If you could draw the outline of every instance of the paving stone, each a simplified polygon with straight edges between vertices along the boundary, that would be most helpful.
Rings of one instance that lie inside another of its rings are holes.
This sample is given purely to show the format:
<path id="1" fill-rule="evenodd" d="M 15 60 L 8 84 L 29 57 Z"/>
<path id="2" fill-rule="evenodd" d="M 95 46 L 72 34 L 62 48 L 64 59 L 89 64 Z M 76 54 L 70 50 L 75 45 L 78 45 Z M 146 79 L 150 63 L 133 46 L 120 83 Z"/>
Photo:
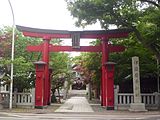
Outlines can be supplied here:
<path id="1" fill-rule="evenodd" d="M 87 97 L 71 97 L 70 99 L 66 100 L 67 101 L 54 112 L 94 112 L 88 102 L 86 98 Z"/>

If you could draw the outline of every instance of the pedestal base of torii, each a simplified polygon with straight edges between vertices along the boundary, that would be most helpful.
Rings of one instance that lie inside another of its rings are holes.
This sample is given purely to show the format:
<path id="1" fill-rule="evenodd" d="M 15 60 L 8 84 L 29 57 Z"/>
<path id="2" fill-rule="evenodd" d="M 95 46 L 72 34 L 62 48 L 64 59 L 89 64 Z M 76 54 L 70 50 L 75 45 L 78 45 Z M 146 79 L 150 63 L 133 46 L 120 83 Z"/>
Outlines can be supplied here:
<path id="1" fill-rule="evenodd" d="M 143 112 L 147 111 L 145 108 L 145 104 L 143 103 L 132 103 L 131 102 L 129 111 L 136 112 Z"/>
<path id="2" fill-rule="evenodd" d="M 46 106 L 35 106 L 35 109 L 46 109 L 47 108 L 47 104 Z"/>
<path id="3" fill-rule="evenodd" d="M 108 106 L 107 105 L 106 110 L 114 110 L 114 107 L 112 106 Z"/>

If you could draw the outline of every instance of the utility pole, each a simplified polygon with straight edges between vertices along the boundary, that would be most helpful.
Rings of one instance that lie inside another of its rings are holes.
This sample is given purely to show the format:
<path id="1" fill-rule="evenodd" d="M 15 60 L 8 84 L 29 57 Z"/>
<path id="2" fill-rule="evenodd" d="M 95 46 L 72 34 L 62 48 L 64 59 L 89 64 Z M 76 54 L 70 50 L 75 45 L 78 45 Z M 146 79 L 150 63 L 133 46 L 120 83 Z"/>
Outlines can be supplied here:
<path id="1" fill-rule="evenodd" d="M 10 85 L 10 96 L 9 109 L 12 109 L 12 99 L 13 85 L 13 68 L 14 54 L 14 49 L 15 35 L 15 21 L 14 14 L 11 2 L 9 1 L 11 0 L 8 0 L 8 4 L 9 3 L 12 15 L 13 24 L 12 27 L 12 46 L 11 59 L 11 72 Z"/>

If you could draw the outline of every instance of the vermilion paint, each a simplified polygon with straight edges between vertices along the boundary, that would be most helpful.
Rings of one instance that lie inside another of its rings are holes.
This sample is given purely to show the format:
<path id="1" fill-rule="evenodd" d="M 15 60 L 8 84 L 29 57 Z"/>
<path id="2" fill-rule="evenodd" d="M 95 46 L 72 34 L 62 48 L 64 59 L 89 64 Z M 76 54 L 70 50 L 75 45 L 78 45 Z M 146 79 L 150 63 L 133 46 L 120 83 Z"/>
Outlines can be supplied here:
<path id="1" fill-rule="evenodd" d="M 50 104 L 50 97 L 51 83 L 50 78 L 51 72 L 49 72 L 49 52 L 56 52 L 65 51 L 72 52 L 70 51 L 87 52 L 102 52 L 102 68 L 101 89 L 101 105 L 106 107 L 108 109 L 114 109 L 114 64 L 107 64 L 107 63 L 109 59 L 109 53 L 114 52 L 120 52 L 125 50 L 125 46 L 114 46 L 109 44 L 108 42 L 110 38 L 118 38 L 127 37 L 129 33 L 132 31 L 126 29 L 120 30 L 117 29 L 115 30 L 88 31 L 71 31 L 51 30 L 47 30 L 32 28 L 25 27 L 21 26 L 17 26 L 18 30 L 22 31 L 25 36 L 36 37 L 42 38 L 43 39 L 43 43 L 39 45 L 35 46 L 29 46 L 28 45 L 27 50 L 31 52 L 42 52 L 42 59 L 46 64 L 44 65 L 44 69 L 39 70 L 37 66 L 36 67 L 36 78 L 35 87 L 36 91 L 35 104 L 36 107 L 42 107 L 47 105 Z M 102 41 L 100 46 L 81 46 L 78 48 L 74 48 L 71 46 L 53 46 L 53 45 L 49 43 L 52 37 L 53 38 L 71 38 L 72 34 L 76 33 L 75 32 L 80 34 L 80 38 L 92 38 L 99 39 Z"/>

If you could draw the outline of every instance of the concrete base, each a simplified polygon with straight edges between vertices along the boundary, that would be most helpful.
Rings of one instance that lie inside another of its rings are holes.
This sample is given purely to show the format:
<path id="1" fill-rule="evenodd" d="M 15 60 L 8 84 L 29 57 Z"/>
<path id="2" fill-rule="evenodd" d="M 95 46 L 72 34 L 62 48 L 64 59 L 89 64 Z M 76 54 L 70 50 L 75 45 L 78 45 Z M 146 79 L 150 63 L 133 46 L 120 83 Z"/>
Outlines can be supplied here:
<path id="1" fill-rule="evenodd" d="M 109 110 L 114 110 L 114 107 L 110 106 L 107 106 L 106 109 Z"/>
<path id="2" fill-rule="evenodd" d="M 46 105 L 51 105 L 51 102 L 50 102 Z"/>
<path id="3" fill-rule="evenodd" d="M 0 110 L 3 109 L 3 106 L 1 102 L 0 105 Z"/>
<path id="4" fill-rule="evenodd" d="M 35 106 L 36 109 L 43 109 L 49 107 L 46 105 L 44 106 Z"/>
<path id="5" fill-rule="evenodd" d="M 145 104 L 143 103 L 132 103 L 131 102 L 129 111 L 136 112 L 143 112 L 147 111 L 145 108 Z"/>
<path id="6" fill-rule="evenodd" d="M 43 106 L 35 106 L 36 109 L 43 109 L 45 107 Z"/>

